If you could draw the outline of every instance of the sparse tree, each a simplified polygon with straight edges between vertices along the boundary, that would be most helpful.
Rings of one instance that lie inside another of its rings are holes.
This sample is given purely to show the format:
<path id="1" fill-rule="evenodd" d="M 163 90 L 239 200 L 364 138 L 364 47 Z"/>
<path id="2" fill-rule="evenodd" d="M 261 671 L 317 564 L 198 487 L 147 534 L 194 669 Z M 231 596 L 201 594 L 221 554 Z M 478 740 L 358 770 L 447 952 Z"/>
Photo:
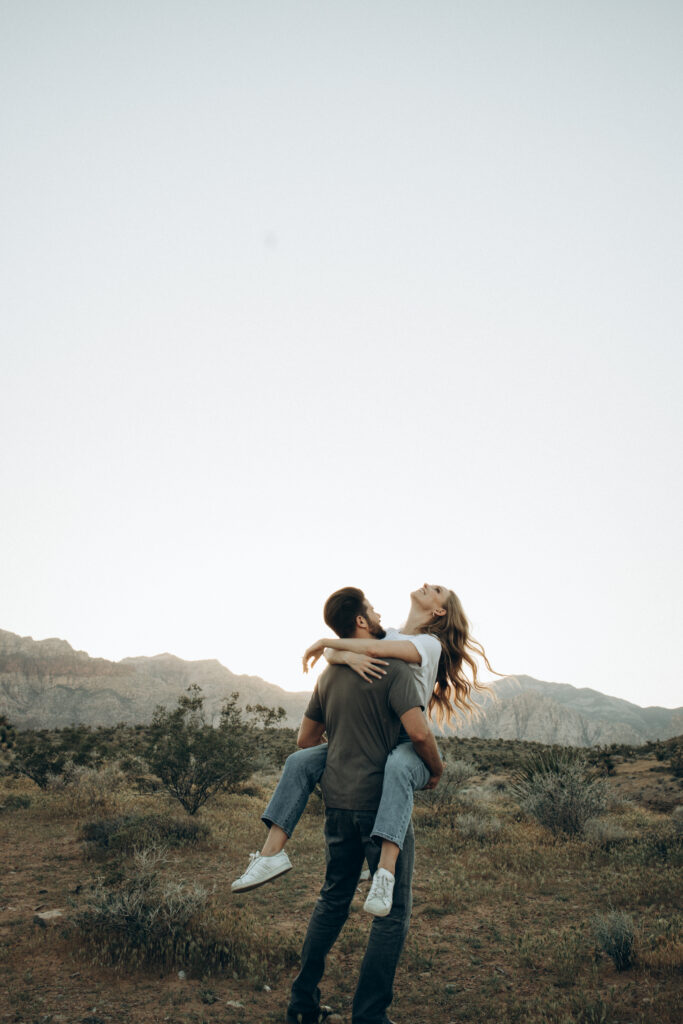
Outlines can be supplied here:
<path id="1" fill-rule="evenodd" d="M 13 774 L 26 776 L 31 779 L 42 789 L 46 789 L 51 778 L 62 773 L 69 757 L 69 752 L 57 743 L 53 735 L 47 730 L 20 732 L 16 737 L 10 769 Z"/>
<path id="2" fill-rule="evenodd" d="M 279 768 L 289 754 L 296 750 L 296 731 L 290 728 L 284 727 L 282 723 L 286 716 L 286 711 L 283 707 L 273 708 L 259 703 L 255 705 L 246 705 L 246 711 L 258 727 L 258 762 L 254 767 Z"/>
<path id="3" fill-rule="evenodd" d="M 251 774 L 254 755 L 255 728 L 245 721 L 237 704 L 238 694 L 234 693 L 224 701 L 216 729 L 207 723 L 204 711 L 204 699 L 200 687 L 193 685 L 180 696 L 176 707 L 170 710 L 160 706 L 155 711 L 144 756 L 150 769 L 161 781 L 170 794 L 177 799 L 189 814 L 193 815 L 218 791 L 231 791 Z"/>

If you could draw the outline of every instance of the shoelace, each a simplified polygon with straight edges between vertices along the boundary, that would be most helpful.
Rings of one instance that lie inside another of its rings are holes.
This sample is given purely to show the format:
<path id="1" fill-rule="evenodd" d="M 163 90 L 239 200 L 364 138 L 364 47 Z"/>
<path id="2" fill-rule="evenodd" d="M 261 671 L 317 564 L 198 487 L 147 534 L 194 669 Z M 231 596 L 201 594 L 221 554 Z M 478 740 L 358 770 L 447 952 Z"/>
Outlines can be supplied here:
<path id="1" fill-rule="evenodd" d="M 245 872 L 246 875 L 251 869 L 256 861 L 261 858 L 260 852 L 256 851 L 249 854 L 250 859 L 249 864 Z"/>
<path id="2" fill-rule="evenodd" d="M 390 895 L 391 887 L 390 885 L 391 879 L 383 875 L 382 876 L 376 875 L 373 880 L 372 889 L 370 896 L 375 897 L 379 896 L 383 900 L 388 900 Z"/>

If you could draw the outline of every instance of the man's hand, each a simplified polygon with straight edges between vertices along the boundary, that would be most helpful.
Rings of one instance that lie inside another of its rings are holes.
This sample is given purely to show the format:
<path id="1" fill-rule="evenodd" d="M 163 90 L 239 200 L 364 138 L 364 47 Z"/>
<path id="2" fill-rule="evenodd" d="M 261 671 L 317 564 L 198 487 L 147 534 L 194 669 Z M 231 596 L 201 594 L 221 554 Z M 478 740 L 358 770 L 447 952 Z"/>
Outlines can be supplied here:
<path id="1" fill-rule="evenodd" d="M 441 774 L 431 776 L 427 784 L 422 788 L 425 790 L 433 790 L 437 785 L 441 778 Z"/>
<path id="2" fill-rule="evenodd" d="M 400 716 L 403 726 L 411 740 L 415 751 L 425 764 L 430 774 L 430 779 L 424 789 L 432 789 L 437 785 L 443 771 L 443 766 L 435 740 L 421 707 L 414 707 Z"/>
<path id="3" fill-rule="evenodd" d="M 307 649 L 302 659 L 304 673 L 308 673 L 309 669 L 312 669 L 323 653 L 326 643 L 325 639 L 319 639 Z M 308 661 L 311 662 L 309 667 Z"/>

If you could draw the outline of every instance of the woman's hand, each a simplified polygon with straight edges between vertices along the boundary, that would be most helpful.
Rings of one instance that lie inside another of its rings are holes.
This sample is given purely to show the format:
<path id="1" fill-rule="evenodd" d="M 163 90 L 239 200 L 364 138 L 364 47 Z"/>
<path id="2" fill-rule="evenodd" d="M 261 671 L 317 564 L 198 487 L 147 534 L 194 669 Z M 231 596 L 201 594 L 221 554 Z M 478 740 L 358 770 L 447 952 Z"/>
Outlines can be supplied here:
<path id="1" fill-rule="evenodd" d="M 352 669 L 365 680 L 372 683 L 374 679 L 378 679 L 386 674 L 386 669 L 382 666 L 386 666 L 388 662 L 367 655 L 349 651 L 343 651 L 342 654 L 345 664 Z"/>
<path id="2" fill-rule="evenodd" d="M 308 673 L 309 669 L 312 669 L 323 653 L 327 642 L 323 639 L 320 639 L 307 648 L 302 660 L 304 673 Z M 310 665 L 308 664 L 310 660 Z"/>

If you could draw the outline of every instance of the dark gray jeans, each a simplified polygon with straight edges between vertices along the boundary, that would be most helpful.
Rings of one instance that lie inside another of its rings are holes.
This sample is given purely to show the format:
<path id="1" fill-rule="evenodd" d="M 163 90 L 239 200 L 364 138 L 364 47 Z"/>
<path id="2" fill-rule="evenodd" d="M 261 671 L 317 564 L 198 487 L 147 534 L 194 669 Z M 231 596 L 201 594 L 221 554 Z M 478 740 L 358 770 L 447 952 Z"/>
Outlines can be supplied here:
<path id="1" fill-rule="evenodd" d="M 325 831 L 327 867 L 324 884 L 310 920 L 302 951 L 300 972 L 293 983 L 289 1011 L 293 1015 L 314 1013 L 320 1004 L 320 990 L 318 984 L 324 973 L 326 955 L 336 940 L 347 918 L 364 859 L 374 874 L 379 861 L 380 847 L 371 838 L 376 812 L 344 810 L 328 808 L 326 812 Z M 392 1000 L 394 975 L 408 930 L 412 906 L 412 878 L 414 859 L 414 835 L 411 823 L 397 862 L 393 904 L 390 914 L 383 918 L 374 918 L 353 1002 L 352 1024 L 391 1024 L 386 1012 Z"/>

